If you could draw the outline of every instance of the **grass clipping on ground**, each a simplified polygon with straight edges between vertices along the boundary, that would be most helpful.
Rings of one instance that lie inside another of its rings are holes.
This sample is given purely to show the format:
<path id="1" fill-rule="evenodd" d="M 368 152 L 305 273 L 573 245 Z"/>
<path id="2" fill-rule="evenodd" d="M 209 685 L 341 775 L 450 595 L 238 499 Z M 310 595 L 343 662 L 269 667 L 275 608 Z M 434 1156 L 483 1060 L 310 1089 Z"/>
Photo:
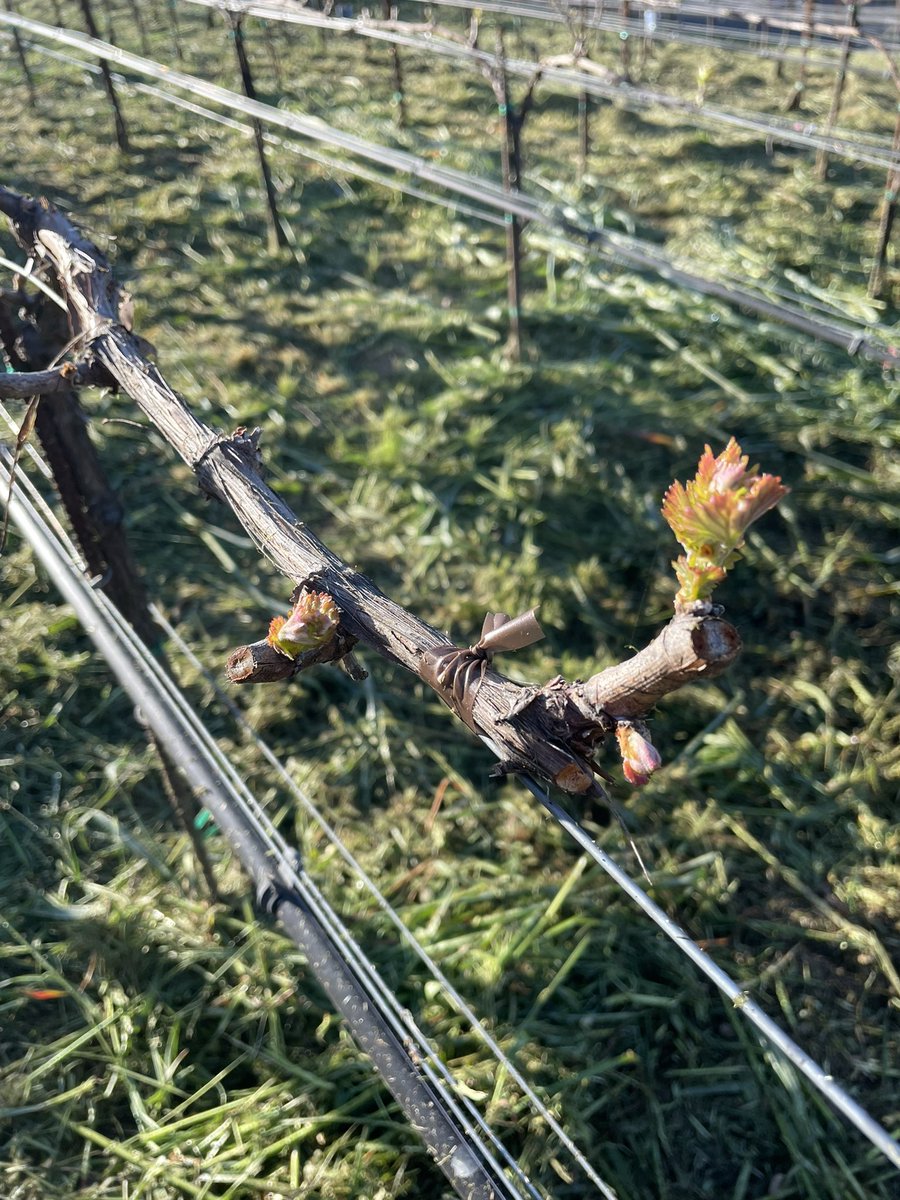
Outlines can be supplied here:
<path id="1" fill-rule="evenodd" d="M 747 537 L 743 561 L 717 594 L 746 642 L 742 660 L 724 678 L 666 701 L 651 722 L 667 764 L 630 802 L 656 897 L 880 1120 L 896 1123 L 896 954 L 900 896 L 897 793 L 896 388 L 877 370 L 652 281 L 591 269 L 533 250 L 525 257 L 527 361 L 512 369 L 502 362 L 502 233 L 273 154 L 280 201 L 294 237 L 291 251 L 269 258 L 250 142 L 126 92 L 136 154 L 124 162 L 98 136 L 104 96 L 69 66 L 33 56 L 41 104 L 10 111 L 0 161 L 9 184 L 68 202 L 96 237 L 116 237 L 119 275 L 134 272 L 138 329 L 156 344 L 172 381 L 224 423 L 262 424 L 272 483 L 327 542 L 402 602 L 468 644 L 488 608 L 517 612 L 538 603 L 549 638 L 513 663 L 523 680 L 585 676 L 647 641 L 671 612 L 671 539 L 658 512 L 664 485 L 689 473 L 699 445 L 735 433 L 748 453 L 791 484 L 791 496 Z M 2 571 L 0 782 L 0 1178 L 9 1197 L 412 1197 L 444 1185 L 288 942 L 253 918 L 241 875 L 215 831 L 208 840 L 229 903 L 209 906 L 129 706 L 15 534 Z M 489 758 L 433 697 L 376 661 L 364 687 L 324 668 L 283 689 L 236 695 L 248 718 L 337 824 L 352 849 L 623 1198 L 889 1198 L 891 1170 L 748 1035 L 740 1020 L 514 786 L 488 785 Z M 837 165 L 827 189 L 815 182 L 811 159 L 608 109 L 597 110 L 586 188 L 614 224 L 622 214 L 678 246 L 706 229 L 705 254 L 796 273 L 865 305 L 862 262 L 881 180 Z M 209 669 L 286 603 L 287 590 L 225 514 L 197 497 L 190 474 L 135 419 L 127 397 L 91 395 L 92 430 L 129 516 L 130 533 L 153 594 Z M 586 1196 L 583 1184 L 444 998 L 412 966 L 322 835 L 310 825 L 189 664 L 180 663 L 182 683 L 373 958 L 526 1167 L 556 1197 Z M 484 81 L 434 64 L 408 75 L 410 132 L 391 134 L 388 50 L 277 39 L 283 77 L 305 81 L 297 105 L 351 129 L 494 163 L 493 103 Z M 548 97 L 529 119 L 528 164 L 577 192 L 558 147 L 575 144 L 574 103 Z M 203 13 L 178 9 L 186 68 L 236 82 Z M 751 79 L 720 59 L 708 94 L 770 106 L 783 89 L 767 63 Z M 674 47 L 649 58 L 647 76 L 690 93 L 696 65 Z M 862 129 L 881 119 L 864 85 L 850 80 L 844 118 Z M 259 28 L 248 26 L 251 52 L 267 88 L 274 69 Z M 811 71 L 805 104 L 827 112 L 829 76 Z M 621 834 L 585 817 L 604 847 L 629 861 Z M 172 49 L 162 10 L 148 34 L 156 58 Z M 0 62 L 9 95 L 21 85 L 13 56 Z M 125 42 L 127 6 L 115 5 L 117 31 Z"/>

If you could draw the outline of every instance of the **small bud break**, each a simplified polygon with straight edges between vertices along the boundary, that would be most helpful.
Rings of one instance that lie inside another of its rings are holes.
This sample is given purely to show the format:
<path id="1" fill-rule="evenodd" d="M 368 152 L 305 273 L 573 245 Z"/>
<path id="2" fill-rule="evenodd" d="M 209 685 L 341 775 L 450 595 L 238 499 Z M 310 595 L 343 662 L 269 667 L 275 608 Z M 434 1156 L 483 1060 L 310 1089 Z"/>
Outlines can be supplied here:
<path id="1" fill-rule="evenodd" d="M 270 623 L 267 641 L 273 648 L 290 658 L 296 658 L 302 653 L 325 645 L 332 639 L 337 630 L 340 612 L 329 594 L 303 590 L 298 598 L 288 617 L 273 617 Z"/>
<path id="2" fill-rule="evenodd" d="M 748 468 L 748 459 L 735 439 L 731 437 L 725 450 L 715 458 L 708 444 L 700 460 L 695 478 L 684 485 L 677 481 L 670 486 L 663 500 L 662 514 L 686 552 L 673 565 L 679 585 L 674 606 L 680 610 L 697 601 L 707 600 L 737 560 L 747 527 L 778 503 L 789 492 L 778 477 L 758 473 L 759 467 Z"/>
<path id="3" fill-rule="evenodd" d="M 634 723 L 622 721 L 616 725 L 616 735 L 623 761 L 623 768 L 626 779 L 634 786 L 642 786 L 647 783 L 650 777 L 662 764 L 660 754 L 649 739 Z"/>

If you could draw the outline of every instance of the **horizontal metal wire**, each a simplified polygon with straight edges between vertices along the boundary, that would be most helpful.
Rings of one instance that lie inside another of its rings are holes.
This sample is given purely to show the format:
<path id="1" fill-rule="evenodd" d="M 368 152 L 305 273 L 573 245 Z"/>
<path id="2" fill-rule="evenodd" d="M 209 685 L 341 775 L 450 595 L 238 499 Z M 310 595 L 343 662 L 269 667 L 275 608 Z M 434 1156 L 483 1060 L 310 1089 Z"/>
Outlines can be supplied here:
<path id="1" fill-rule="evenodd" d="M 900 1166 L 900 1150 L 887 1133 L 828 1076 L 750 1000 L 745 997 L 738 985 L 692 942 L 688 935 L 667 917 L 640 888 L 597 846 L 583 829 L 541 789 L 530 780 L 525 783 L 579 845 L 614 879 L 736 1005 L 737 1010 L 747 1016 L 828 1099 L 896 1165 Z M 284 855 L 289 848 L 281 847 L 280 854 Z"/>
<path id="2" fill-rule="evenodd" d="M 741 21 L 753 31 L 763 27 L 770 36 L 788 35 L 814 46 L 833 46 L 849 35 L 852 44 L 861 48 L 871 46 L 868 37 L 877 37 L 889 51 L 900 49 L 897 12 L 886 5 L 880 7 L 863 2 L 854 27 L 847 24 L 847 5 L 833 6 L 816 3 L 812 22 L 806 23 L 801 15 L 775 5 L 749 5 L 744 9 L 741 4 L 692 3 L 685 0 L 628 0 L 632 12 L 654 12 L 661 21 L 682 23 L 684 16 L 693 21 Z M 546 3 L 542 0 L 485 0 L 479 7 L 488 12 L 525 19 L 605 30 L 607 21 L 625 23 L 618 5 L 609 8 L 603 3 L 572 3 L 568 0 Z M 472 8 L 466 0 L 415 0 L 430 7 Z M 728 31 L 717 24 L 717 32 L 722 35 Z M 646 30 L 640 17 L 640 35 Z"/>
<path id="3" fill-rule="evenodd" d="M 636 85 L 617 78 L 604 79 L 577 66 L 562 67 L 509 56 L 505 61 L 506 73 L 530 79 L 539 71 L 544 84 L 554 83 L 633 110 L 658 108 L 687 115 L 695 124 L 721 125 L 804 148 L 825 149 L 832 155 L 887 169 L 900 164 L 900 155 L 892 150 L 891 137 L 857 132 L 837 132 L 819 127 L 815 122 L 725 109 L 684 99 L 666 92 Z M 325 15 L 297 4 L 283 5 L 257 0 L 182 0 L 190 5 L 358 35 L 461 61 L 482 70 L 497 66 L 495 54 L 442 37 L 438 34 L 410 33 L 384 27 L 368 18 L 348 18 Z"/>
<path id="4" fill-rule="evenodd" d="M 532 20 L 567 25 L 574 37 L 592 41 L 591 35 L 599 32 L 611 34 L 624 41 L 630 38 L 639 39 L 641 43 L 678 44 L 729 54 L 742 53 L 756 60 L 773 61 L 832 72 L 837 68 L 836 44 L 831 38 L 811 41 L 814 52 L 801 48 L 801 37 L 790 38 L 767 28 L 758 32 L 725 28 L 721 24 L 704 26 L 680 22 L 676 12 L 661 5 L 653 6 L 658 15 L 655 25 L 647 25 L 642 14 L 626 18 L 618 10 L 597 4 L 580 6 L 562 3 L 538 10 L 521 3 L 504 3 L 499 0 L 486 0 L 478 9 L 496 16 L 507 16 L 518 22 Z M 876 79 L 892 78 L 889 65 L 879 69 L 851 57 L 845 69 L 851 74 Z M 470 0 L 416 0 L 431 9 L 451 8 L 472 11 Z M 630 11 L 642 8 L 649 11 L 651 6 L 630 0 Z M 583 23 L 580 18 L 583 11 L 587 14 Z M 869 43 L 862 39 L 861 44 L 868 48 Z M 893 51 L 893 43 L 886 48 Z"/>
<path id="5" fill-rule="evenodd" d="M 339 159 L 315 150 L 305 144 L 265 131 L 262 138 L 269 144 L 280 147 L 327 168 L 337 174 L 346 174 L 446 208 L 455 213 L 503 228 L 505 224 L 504 218 L 495 211 L 475 207 L 455 198 L 418 188 L 404 181 L 402 177 L 390 176 L 358 164 Z M 136 81 L 113 71 L 112 78 L 122 88 L 158 99 L 215 123 L 252 137 L 254 132 L 252 126 L 164 89 Z M 23 44 L 40 55 L 77 67 L 93 75 L 101 76 L 101 67 L 77 57 L 55 50 L 24 38 Z M 827 318 L 834 315 L 834 307 L 816 295 L 803 295 L 803 305 Z M 551 233 L 545 248 L 576 252 L 580 247 L 573 241 Z M 790 303 L 798 294 L 777 283 L 768 283 L 766 290 Z M 740 278 L 732 273 L 728 277 L 735 286 L 740 286 Z M 45 287 L 39 279 L 34 279 L 36 286 Z"/>
<path id="6" fill-rule="evenodd" d="M 621 867 L 597 845 L 584 828 L 539 785 L 527 776 L 521 776 L 521 781 L 584 852 L 588 854 L 733 1004 L 738 1013 L 752 1023 L 775 1048 L 808 1079 L 811 1084 L 896 1166 L 900 1169 L 900 1144 L 820 1066 L 804 1051 L 749 996 L 690 936 L 684 929 L 671 919 Z M 481 738 L 495 755 L 502 759 L 502 752 L 487 738 Z"/>
<path id="7" fill-rule="evenodd" d="M 590 838 L 586 831 L 539 786 L 526 777 L 522 780 L 568 834 L 669 937 L 795 1067 L 894 1164 L 900 1167 L 900 1148 L 890 1135 L 798 1046 L 674 921 Z M 183 696 L 148 653 L 136 642 L 134 653 L 143 654 L 144 668 L 166 692 L 171 703 L 188 722 L 208 762 L 214 762 L 219 777 L 227 782 L 232 802 L 248 816 L 254 830 L 283 879 L 315 905 L 317 890 L 311 880 L 295 868 L 292 850 L 272 824 L 229 761 L 209 735 Z M 369 878 L 324 817 L 278 763 L 278 768 L 310 815 L 317 821 L 408 941 L 454 1003 L 475 1028 L 482 1028 L 476 1017 Z M 326 923 L 345 952 L 401 1024 L 408 1025 L 408 1017 L 333 913 Z M 502 1049 L 487 1042 L 536 1106 L 603 1196 L 612 1197 L 612 1192 L 539 1101 Z M 112 621 L 124 625 L 115 609 L 100 595 L 94 594 L 94 602 L 109 609 Z M 454 1082 L 438 1057 L 425 1054 L 446 1082 Z M 484 1131 L 487 1126 L 469 1103 L 470 1114 Z M 481 739 L 500 758 L 501 753 L 488 738 Z M 133 633 L 125 627 L 126 640 L 134 642 Z M 74 549 L 69 542 L 67 552 L 72 560 Z M 269 762 L 278 762 L 266 747 Z M 512 1163 L 499 1143 L 503 1156 Z M 26 488 L 31 483 L 22 475 Z M 422 1036 L 414 1026 L 411 1031 Z"/>
<path id="8" fill-rule="evenodd" d="M 457 214 L 470 217 L 502 228 L 505 224 L 503 217 L 490 210 L 477 208 L 457 199 L 421 189 L 396 178 L 357 164 L 350 166 L 344 161 L 322 153 L 298 142 L 264 131 L 263 137 L 267 144 L 280 147 L 325 167 L 336 174 L 346 174 L 400 192 L 405 195 L 444 207 Z M 113 71 L 112 79 L 121 88 L 157 99 L 248 136 L 254 136 L 253 126 L 218 112 L 159 87 L 133 80 Z M 93 75 L 101 75 L 101 69 L 94 64 L 25 39 L 22 44 L 40 55 L 78 67 Z M 7 261 L 0 258 L 0 265 Z"/>
<path id="9" fill-rule="evenodd" d="M 246 114 L 406 174 L 410 174 L 459 195 L 476 200 L 510 216 L 516 216 L 558 234 L 583 239 L 591 251 L 624 264 L 662 276 L 665 280 L 773 319 L 809 335 L 886 365 L 900 360 L 900 347 L 892 343 L 893 331 L 877 324 L 850 324 L 846 318 L 826 320 L 803 310 L 804 298 L 794 295 L 792 305 L 769 299 L 762 287 L 755 289 L 750 280 L 737 284 L 709 278 L 680 264 L 646 241 L 586 225 L 575 211 L 571 216 L 558 205 L 550 209 L 521 192 L 506 193 L 500 184 L 451 168 L 438 166 L 417 155 L 378 144 L 328 125 L 320 119 L 286 111 L 245 97 L 207 81 L 174 70 L 101 41 L 0 11 L 0 21 L 89 53 Z"/>
<path id="10" fill-rule="evenodd" d="M 402 919 L 309 796 L 293 779 L 280 761 L 166 618 L 157 605 L 150 605 L 153 617 L 185 658 L 204 678 L 222 704 L 260 752 L 305 811 L 317 824 L 432 976 L 441 986 L 452 1006 L 466 1019 L 472 1031 L 516 1084 L 531 1106 L 601 1195 L 608 1196 L 608 1187 L 514 1062 L 504 1050 Z M 146 667 L 162 685 L 171 699 L 179 708 L 240 792 L 247 793 L 246 786 L 201 722 L 180 691 L 138 641 L 135 652 L 142 655 Z M 50 508 L 25 474 L 19 473 L 19 484 L 25 488 L 73 562 L 84 566 L 77 548 Z M 30 442 L 24 449 L 49 483 L 53 480 L 50 468 Z M 0 414 L 13 434 L 17 428 L 7 409 L 0 402 Z M 111 616 L 121 627 L 123 618 L 104 596 L 101 602 L 111 610 Z M 283 858 L 293 853 L 278 833 Z M 438 1059 L 441 1072 L 446 1069 Z"/>
<path id="11" fill-rule="evenodd" d="M 335 981 L 350 991 L 342 1007 L 354 1010 L 354 1034 L 384 1074 L 386 1060 L 377 1050 L 393 1051 L 393 1076 L 386 1080 L 430 1148 L 447 1160 L 440 1164 L 459 1194 L 469 1200 L 520 1200 L 523 1195 L 535 1200 L 542 1196 L 459 1086 L 435 1049 L 385 983 L 215 742 L 183 695 L 103 593 L 90 587 L 82 574 L 83 564 L 68 540 L 55 537 L 40 510 L 45 504 L 19 467 L 10 506 L 11 519 L 27 539 L 125 689 L 198 792 L 201 804 L 209 808 L 257 884 L 270 879 L 287 892 L 278 914 L 290 933 L 307 952 L 310 946 L 291 911 L 290 894 L 300 896 L 308 913 L 340 957 L 330 961 L 327 943 L 318 942 L 308 961 L 333 999 Z M 11 455 L 0 445 L 0 488 L 9 486 Z M 414 1046 L 414 1058 L 406 1050 L 406 1072 L 398 1074 L 399 1048 Z M 601 1179 L 599 1191 L 608 1200 L 616 1200 L 614 1192 Z M 428 1081 L 429 1093 L 416 1087 L 416 1069 Z M 511 1170 L 518 1186 L 513 1190 L 499 1160 Z M 341 961 L 350 974 L 341 978 Z M 389 1031 L 395 1044 L 383 1041 Z"/>
<path id="12" fill-rule="evenodd" d="M 893 1164 L 900 1168 L 900 1146 L 865 1110 L 756 1004 L 734 979 L 707 955 L 681 926 L 674 922 L 548 793 L 528 776 L 519 778 L 571 838 L 648 915 L 677 946 L 792 1065 Z M 377 887 L 312 800 L 291 777 L 264 741 L 249 727 L 177 632 L 158 611 L 154 616 L 193 666 L 203 673 L 304 808 L 323 831 L 442 988 L 453 1005 L 468 1021 L 513 1079 L 601 1194 L 614 1200 L 614 1194 L 533 1091 L 509 1057 L 483 1027 L 478 1018 Z M 207 760 L 214 763 L 217 776 L 226 783 L 229 799 L 248 819 L 284 880 L 307 896 L 318 896 L 326 904 L 309 876 L 296 868 L 293 850 L 273 825 L 232 764 L 212 738 L 184 696 L 101 593 L 91 593 L 128 640 L 135 641 L 135 654 L 142 659 L 143 666 L 189 725 Z M 335 914 L 331 913 L 326 922 L 345 952 L 404 1028 L 425 1040 Z M 445 1082 L 455 1086 L 452 1076 L 432 1050 L 427 1060 Z M 475 1107 L 466 1101 L 469 1116 L 494 1139 Z M 80 566 L 75 548 L 64 533 L 67 555 L 77 571 Z M 44 502 L 21 471 L 18 479 L 43 506 Z M 486 736 L 480 740 L 500 759 L 503 753 Z M 0 411 L 12 429 L 16 427 L 1 404 Z M 503 1157 L 519 1171 L 497 1139 Z M 48 470 L 34 450 L 30 454 Z M 519 1180 L 534 1189 L 525 1176 Z"/>
<path id="13" fill-rule="evenodd" d="M 537 1094 L 514 1061 L 510 1058 L 470 1006 L 381 891 L 319 808 L 293 778 L 269 746 L 254 729 L 157 606 L 153 605 L 150 612 L 190 664 L 198 670 L 243 731 L 307 814 L 316 823 L 411 949 L 438 983 L 457 1012 L 466 1019 L 473 1033 L 488 1049 L 525 1096 L 535 1113 L 541 1117 L 563 1146 L 600 1191 L 607 1186 L 601 1179 L 593 1177 L 593 1168 L 565 1130 Z"/>

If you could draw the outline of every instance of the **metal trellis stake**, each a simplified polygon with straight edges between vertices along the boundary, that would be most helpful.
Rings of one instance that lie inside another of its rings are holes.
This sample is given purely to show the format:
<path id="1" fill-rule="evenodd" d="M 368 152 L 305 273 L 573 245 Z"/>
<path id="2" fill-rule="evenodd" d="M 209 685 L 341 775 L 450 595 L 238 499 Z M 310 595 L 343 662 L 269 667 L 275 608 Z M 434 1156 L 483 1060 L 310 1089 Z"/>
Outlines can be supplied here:
<path id="1" fill-rule="evenodd" d="M 625 81 L 630 81 L 631 77 L 630 70 L 631 65 L 630 46 L 630 37 L 628 26 L 631 14 L 629 0 L 621 0 L 621 15 L 623 27 L 619 34 L 621 45 L 621 70 Z"/>
<path id="2" fill-rule="evenodd" d="M 883 286 L 886 258 L 896 212 L 897 201 L 900 188 L 900 169 L 894 167 L 888 171 L 876 238 L 874 260 L 868 284 L 868 295 L 872 298 L 879 297 Z M 898 101 L 892 148 L 894 153 L 900 152 L 900 103 Z"/>
<path id="3" fill-rule="evenodd" d="M 490 78 L 497 102 L 501 121 L 501 168 L 504 192 L 511 195 L 520 192 L 522 172 L 521 137 L 525 119 L 530 108 L 537 79 L 533 80 L 528 92 L 517 111 L 511 103 L 502 29 L 498 36 L 497 61 L 490 71 Z M 507 358 L 516 363 L 521 360 L 521 307 L 522 299 L 521 254 L 522 218 L 509 210 L 505 215 L 507 275 L 508 334 L 505 352 Z"/>
<path id="4" fill-rule="evenodd" d="M 579 145 L 578 160 L 578 178 L 582 179 L 587 167 L 587 161 L 590 151 L 590 97 L 586 91 L 582 91 L 579 95 L 578 104 L 578 141 Z"/>
<path id="5" fill-rule="evenodd" d="M 181 39 L 180 28 L 177 11 L 177 0 L 168 0 L 167 6 L 169 17 L 169 23 L 171 28 L 174 56 L 179 61 L 183 61 L 183 54 L 181 44 Z"/>
<path id="6" fill-rule="evenodd" d="M 12 33 L 17 56 L 20 63 L 32 106 L 37 106 L 37 93 L 34 81 L 18 29 L 13 28 Z M 5 7 L 8 12 L 17 12 L 11 0 L 5 0 Z"/>
<path id="7" fill-rule="evenodd" d="M 138 31 L 142 52 L 145 56 L 149 56 L 150 50 L 146 26 L 138 0 L 130 0 L 130 7 L 135 25 Z"/>
<path id="8" fill-rule="evenodd" d="M 837 122 L 842 101 L 851 49 L 850 35 L 846 34 L 843 40 L 837 74 L 825 131 L 830 133 Z M 828 155 L 825 147 L 820 147 L 817 154 L 816 165 L 816 174 L 819 181 L 824 181 L 827 174 Z M 858 4 L 854 2 L 847 5 L 847 25 L 854 28 L 857 23 Z"/>
<path id="9" fill-rule="evenodd" d="M 793 112 L 799 108 L 806 84 L 809 48 L 811 44 L 815 12 L 815 0 L 804 0 L 803 19 L 804 31 L 801 37 L 801 58 L 798 76 L 785 103 L 785 112 Z"/>
<path id="10" fill-rule="evenodd" d="M 396 106 L 396 117 L 397 125 L 401 128 L 405 128 L 407 121 L 402 63 L 399 46 L 395 41 L 391 45 L 394 92 L 393 100 Z M 391 0 L 383 0 L 383 13 L 385 21 L 396 20 L 397 16 L 396 9 L 392 9 Z"/>
<path id="11" fill-rule="evenodd" d="M 130 148 L 127 131 L 110 69 L 108 63 L 101 59 L 100 63 L 102 76 L 105 90 L 114 114 L 115 132 L 117 145 L 123 153 L 130 153 Z M 94 40 L 99 38 L 98 30 L 91 7 L 90 0 L 80 0 L 80 5 L 88 33 Z"/>
<path id="12" fill-rule="evenodd" d="M 275 190 L 266 154 L 264 137 L 261 123 L 254 117 L 252 122 L 261 178 L 266 196 L 268 217 L 268 243 L 270 252 L 275 253 L 278 249 L 288 244 L 281 223 Z M 257 97 L 243 35 L 242 15 L 229 11 L 227 17 L 230 27 L 244 92 L 249 100 L 256 101 Z"/>

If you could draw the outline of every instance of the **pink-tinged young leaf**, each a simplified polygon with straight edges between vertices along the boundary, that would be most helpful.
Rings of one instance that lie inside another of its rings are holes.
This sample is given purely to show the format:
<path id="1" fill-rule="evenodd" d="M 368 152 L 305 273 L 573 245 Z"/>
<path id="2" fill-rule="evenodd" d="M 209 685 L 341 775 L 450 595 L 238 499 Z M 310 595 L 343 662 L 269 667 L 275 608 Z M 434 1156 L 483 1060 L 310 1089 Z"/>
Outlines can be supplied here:
<path id="1" fill-rule="evenodd" d="M 778 477 L 758 474 L 758 467 L 748 467 L 748 458 L 732 437 L 724 451 L 715 457 L 707 444 L 700 460 L 695 478 L 684 485 L 677 481 L 670 486 L 663 499 L 662 514 L 686 552 L 675 565 L 680 587 L 676 599 L 676 608 L 708 597 L 737 559 L 747 527 L 777 504 L 787 491 Z"/>
<path id="2" fill-rule="evenodd" d="M 768 511 L 775 507 L 790 490 L 782 485 L 780 478 L 765 474 L 755 479 L 752 486 L 748 489 L 746 495 L 738 502 L 745 529 Z"/>
<path id="3" fill-rule="evenodd" d="M 742 455 L 741 448 L 732 436 L 723 452 L 717 457 L 713 456 L 710 446 L 707 444 L 699 462 L 695 482 L 697 486 L 707 488 L 712 491 L 727 491 L 739 486 L 748 473 L 747 469 L 749 457 Z M 748 474 L 753 474 L 759 468 L 755 468 Z"/>
<path id="4" fill-rule="evenodd" d="M 678 595 L 684 603 L 688 603 L 708 598 L 714 590 L 724 579 L 727 573 L 725 568 L 709 564 L 702 566 L 690 564 L 685 556 L 681 556 L 672 564 L 680 587 Z"/>

